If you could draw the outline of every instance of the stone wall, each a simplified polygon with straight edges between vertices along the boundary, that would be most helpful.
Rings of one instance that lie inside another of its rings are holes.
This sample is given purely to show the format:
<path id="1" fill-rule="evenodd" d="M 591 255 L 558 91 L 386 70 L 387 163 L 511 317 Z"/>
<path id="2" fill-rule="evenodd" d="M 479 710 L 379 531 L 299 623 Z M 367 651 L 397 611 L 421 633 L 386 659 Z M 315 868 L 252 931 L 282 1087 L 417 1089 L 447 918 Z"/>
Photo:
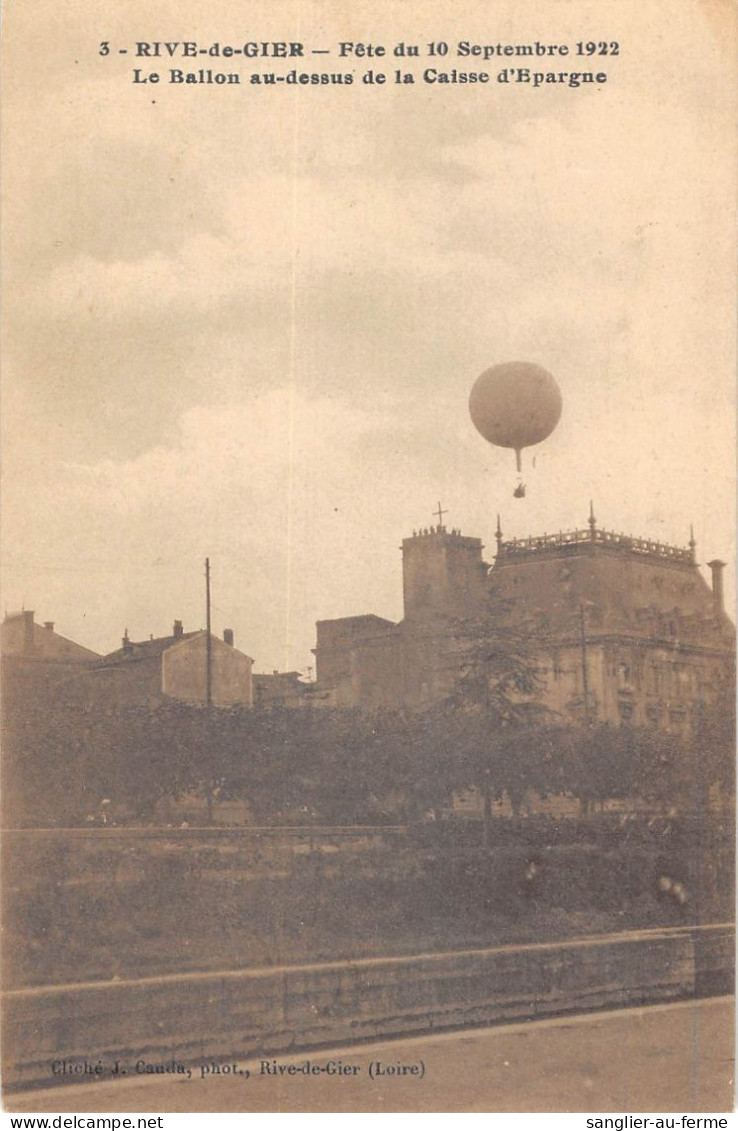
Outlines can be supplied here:
<path id="1" fill-rule="evenodd" d="M 173 1057 L 189 1062 L 287 1052 L 291 1050 L 573 1012 L 690 998 L 700 992 L 730 992 L 735 935 L 731 924 L 704 927 L 627 933 L 553 943 L 315 964 L 31 988 L 4 994 L 4 1077 L 6 1088 L 61 1082 L 52 1072 L 53 1060 L 132 1063 L 139 1058 L 163 1062 Z"/>

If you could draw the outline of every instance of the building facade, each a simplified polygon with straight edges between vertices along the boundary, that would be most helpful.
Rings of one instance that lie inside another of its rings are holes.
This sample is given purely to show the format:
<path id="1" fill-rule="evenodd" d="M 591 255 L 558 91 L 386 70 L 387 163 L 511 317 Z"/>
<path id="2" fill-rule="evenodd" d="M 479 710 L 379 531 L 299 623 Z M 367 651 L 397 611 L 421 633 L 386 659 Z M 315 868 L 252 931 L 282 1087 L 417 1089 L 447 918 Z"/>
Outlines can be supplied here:
<path id="1" fill-rule="evenodd" d="M 279 708 L 292 709 L 310 705 L 313 691 L 313 685 L 302 680 L 301 673 L 297 671 L 281 672 L 274 670 L 270 673 L 253 673 L 253 699 L 255 708 Z"/>
<path id="2" fill-rule="evenodd" d="M 732 681 L 735 630 L 723 607 L 722 561 L 710 561 L 711 588 L 699 571 L 693 538 L 685 549 L 600 529 L 592 512 L 585 528 L 562 533 L 505 541 L 498 522 L 495 560 L 491 568 L 483 559 L 483 543 L 439 524 L 403 540 L 404 617 L 398 624 L 373 615 L 317 622 L 316 660 L 317 688 L 337 706 L 424 708 L 452 696 L 468 668 L 476 639 L 481 653 L 496 631 L 515 632 L 532 647 L 542 704 L 561 720 L 646 725 L 679 732 L 691 728 L 704 706 L 716 700 Z"/>
<path id="3" fill-rule="evenodd" d="M 711 588 L 699 571 L 693 538 L 685 549 L 599 529 L 592 512 L 586 529 L 505 542 L 498 524 L 496 560 L 488 580 L 493 598 L 508 603 L 511 619 L 526 616 L 535 627 L 541 641 L 540 662 L 544 688 L 543 703 L 560 716 L 617 724 L 625 723 L 681 732 L 695 726 L 701 709 L 718 698 L 732 680 L 735 632 L 723 606 L 722 561 L 710 561 Z"/>

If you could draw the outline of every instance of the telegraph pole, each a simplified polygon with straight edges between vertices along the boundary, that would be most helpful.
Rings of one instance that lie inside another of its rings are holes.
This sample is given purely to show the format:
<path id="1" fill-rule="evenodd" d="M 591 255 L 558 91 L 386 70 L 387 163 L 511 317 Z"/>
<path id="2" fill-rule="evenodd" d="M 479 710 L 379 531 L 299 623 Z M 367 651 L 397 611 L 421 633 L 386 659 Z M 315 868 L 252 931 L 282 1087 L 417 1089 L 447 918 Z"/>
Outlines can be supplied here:
<path id="1" fill-rule="evenodd" d="M 579 608 L 582 680 L 585 725 L 588 726 L 590 721 L 588 680 L 587 659 L 587 646 L 584 603 L 580 603 Z"/>
<path id="2" fill-rule="evenodd" d="M 206 703 L 209 708 L 212 704 L 212 655 L 211 632 L 211 608 L 210 585 L 210 562 L 208 557 L 205 561 L 206 595 Z"/>

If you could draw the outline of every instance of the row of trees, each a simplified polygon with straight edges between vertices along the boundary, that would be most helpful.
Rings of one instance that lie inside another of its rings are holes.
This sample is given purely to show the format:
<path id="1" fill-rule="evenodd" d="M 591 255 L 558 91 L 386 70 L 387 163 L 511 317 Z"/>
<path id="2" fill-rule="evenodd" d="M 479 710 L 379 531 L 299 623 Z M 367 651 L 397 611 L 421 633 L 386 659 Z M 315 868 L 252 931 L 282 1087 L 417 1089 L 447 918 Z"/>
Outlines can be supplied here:
<path id="1" fill-rule="evenodd" d="M 6 719 L 6 798 L 15 808 L 15 824 L 83 823 L 87 813 L 97 813 L 103 797 L 135 819 L 148 819 L 158 801 L 197 792 L 203 797 L 246 800 L 255 823 L 308 819 L 328 823 L 406 822 L 444 813 L 458 790 L 479 789 L 489 815 L 495 801 L 506 797 L 517 814 L 530 792 L 539 796 L 566 795 L 580 800 L 584 811 L 610 798 L 641 799 L 655 807 L 675 804 L 688 812 L 703 804 L 713 786 L 724 793 L 732 789 L 732 721 L 723 710 L 706 711 L 700 733 L 687 740 L 652 730 L 625 727 L 556 725 L 537 719 L 502 717 L 496 704 L 447 705 L 428 712 L 319 710 L 217 710 L 171 703 L 154 709 L 132 708 L 90 711 L 50 700 L 32 715 Z"/>
<path id="2" fill-rule="evenodd" d="M 146 819 L 160 800 L 195 792 L 207 799 L 244 799 L 255 822 L 292 821 L 309 818 L 328 823 L 419 820 L 430 812 L 440 817 L 459 790 L 478 789 L 489 817 L 494 802 L 505 797 L 518 814 L 527 794 L 571 796 L 586 810 L 608 799 L 638 799 L 656 807 L 676 804 L 687 812 L 699 810 L 713 787 L 724 794 L 732 791 L 734 708 L 732 695 L 702 712 L 691 738 L 638 728 L 590 725 L 586 710 L 577 726 L 553 718 L 540 704 L 536 649 L 546 637 L 546 625 L 527 623 L 498 601 L 477 621 L 444 622 L 439 633 L 450 653 L 440 658 L 459 674 L 449 698 L 426 712 L 307 709 L 212 709 L 169 702 L 154 708 L 111 708 L 103 701 L 85 705 L 68 701 L 62 684 L 24 695 L 23 687 L 6 688 L 4 795 L 15 811 L 9 818 L 23 824 L 79 823 L 105 799 L 139 819 Z"/>

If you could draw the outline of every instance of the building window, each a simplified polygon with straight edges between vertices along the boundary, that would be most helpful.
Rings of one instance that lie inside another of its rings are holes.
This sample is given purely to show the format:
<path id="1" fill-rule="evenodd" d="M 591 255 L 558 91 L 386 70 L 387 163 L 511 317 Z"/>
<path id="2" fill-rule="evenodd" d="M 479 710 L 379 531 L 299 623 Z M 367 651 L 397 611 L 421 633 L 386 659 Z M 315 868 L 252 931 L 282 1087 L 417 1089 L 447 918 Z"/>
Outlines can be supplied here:
<path id="1" fill-rule="evenodd" d="M 619 716 L 622 724 L 628 724 L 632 721 L 634 713 L 634 707 L 632 703 L 628 701 L 622 701 L 618 703 Z"/>
<path id="2" fill-rule="evenodd" d="M 694 691 L 694 672 L 684 664 L 675 664 L 676 684 L 676 693 L 683 699 L 685 691 L 688 693 Z"/>
<path id="3" fill-rule="evenodd" d="M 671 710 L 669 713 L 669 727 L 675 730 L 681 730 L 684 728 L 686 721 L 686 712 L 683 710 Z"/>

